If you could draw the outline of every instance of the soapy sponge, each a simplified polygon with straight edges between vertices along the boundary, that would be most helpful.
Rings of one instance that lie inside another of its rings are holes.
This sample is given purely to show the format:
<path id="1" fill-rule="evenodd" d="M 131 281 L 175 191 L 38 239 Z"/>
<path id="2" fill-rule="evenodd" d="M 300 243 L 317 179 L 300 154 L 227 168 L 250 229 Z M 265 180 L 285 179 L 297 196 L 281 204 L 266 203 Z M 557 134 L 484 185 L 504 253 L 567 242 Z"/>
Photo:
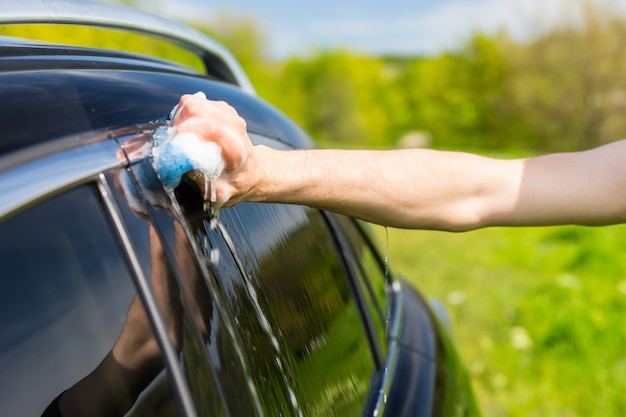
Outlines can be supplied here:
<path id="1" fill-rule="evenodd" d="M 216 198 L 215 191 L 215 184 L 224 169 L 224 161 L 221 155 L 221 148 L 214 143 L 204 141 L 196 134 L 188 132 L 177 134 L 174 127 L 161 127 L 156 130 L 153 136 L 152 157 L 152 165 L 165 188 L 172 189 L 178 186 L 183 176 L 189 171 L 196 170 L 203 174 L 206 182 L 205 189 L 211 188 L 211 202 L 215 202 Z M 175 107 L 169 116 L 172 116 L 176 109 Z M 195 95 L 205 96 L 201 92 Z"/>

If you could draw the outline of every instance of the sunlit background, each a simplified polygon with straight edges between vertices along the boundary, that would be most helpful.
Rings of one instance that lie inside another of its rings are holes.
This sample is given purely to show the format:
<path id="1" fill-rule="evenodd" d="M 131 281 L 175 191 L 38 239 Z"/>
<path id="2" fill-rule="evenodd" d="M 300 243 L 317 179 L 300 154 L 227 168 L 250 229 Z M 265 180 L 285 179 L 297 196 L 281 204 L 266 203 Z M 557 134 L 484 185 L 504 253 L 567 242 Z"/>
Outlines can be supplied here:
<path id="1" fill-rule="evenodd" d="M 466 150 L 505 157 L 590 148 L 626 137 L 626 0 L 508 0 L 340 1 L 290 2 L 284 1 L 130 0 L 122 2 L 185 22 L 219 40 L 234 54 L 250 77 L 259 94 L 302 126 L 321 146 L 383 148 L 414 146 Z M 389 256 L 391 267 L 422 289 L 427 296 L 442 300 L 450 312 L 457 342 L 485 416 L 622 416 L 626 407 L 626 326 L 622 325 L 626 304 L 626 226 L 591 228 L 570 226 L 543 228 L 495 228 L 461 234 L 418 231 L 389 230 Z M 89 35 L 45 26 L 18 30 L 0 28 L 0 34 L 40 37 L 56 35 L 55 41 L 74 42 L 146 52 L 185 62 L 187 58 L 160 46 L 153 46 L 108 31 Z"/>
<path id="2" fill-rule="evenodd" d="M 526 40 L 540 32 L 570 21 L 581 21 L 581 11 L 576 0 L 424 0 L 415 1 L 397 0 L 380 1 L 366 0 L 298 2 L 282 0 L 263 2 L 252 0 L 139 0 L 132 2 L 137 6 L 160 14 L 200 25 L 215 21 L 221 13 L 236 16 L 248 16 L 261 26 L 267 37 L 267 53 L 274 57 L 283 58 L 291 54 L 308 54 L 312 48 L 336 48 L 343 47 L 360 52 L 379 55 L 400 54 L 414 55 L 439 53 L 446 49 L 458 47 L 461 42 L 476 31 L 494 34 L 503 29 L 517 40 Z M 626 15 L 626 1 L 603 1 L 617 13 Z"/>
<path id="3" fill-rule="evenodd" d="M 626 0 L 500 0 L 348 1 L 320 0 L 313 2 L 235 0 L 227 1 L 145 1 L 133 4 L 189 23 L 219 39 L 236 55 L 261 95 L 297 122 L 322 146 L 387 148 L 413 146 L 468 150 L 505 157 L 584 149 L 626 137 Z M 626 227 L 588 228 L 570 226 L 545 228 L 495 228 L 463 234 L 389 230 L 389 257 L 391 266 L 432 297 L 443 301 L 450 313 L 456 338 L 485 416 L 622 416 L 626 406 L 626 329 L 622 322 L 626 305 Z"/>

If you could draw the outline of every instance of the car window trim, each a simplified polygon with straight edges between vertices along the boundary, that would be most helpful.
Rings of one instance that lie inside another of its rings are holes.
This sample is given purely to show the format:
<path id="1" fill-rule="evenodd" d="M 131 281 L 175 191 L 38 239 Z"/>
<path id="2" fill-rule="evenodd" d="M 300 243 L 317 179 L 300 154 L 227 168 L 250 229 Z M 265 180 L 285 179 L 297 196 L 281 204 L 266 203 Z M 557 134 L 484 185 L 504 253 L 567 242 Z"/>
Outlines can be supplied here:
<path id="1" fill-rule="evenodd" d="M 383 416 L 385 412 L 388 397 L 395 377 L 400 347 L 398 342 L 402 324 L 404 320 L 404 304 L 401 285 L 396 280 L 390 284 L 389 301 L 391 308 L 389 323 L 389 330 L 387 355 L 381 380 L 379 384 L 380 388 L 377 395 L 372 413 L 373 416 Z"/>
<path id="2" fill-rule="evenodd" d="M 118 4 L 104 3 L 96 3 L 86 4 L 82 1 L 44 2 L 33 0 L 23 0 L 18 2 L 9 2 L 3 5 L 0 15 L 0 24 L 9 24 L 53 23 L 112 29 L 139 34 L 168 42 L 191 52 L 203 61 L 207 74 L 214 75 L 227 82 L 237 85 L 248 94 L 255 95 L 255 89 L 239 63 L 225 47 L 212 38 L 184 24 L 144 11 Z"/>
<path id="3" fill-rule="evenodd" d="M 380 364 L 377 368 L 379 377 L 374 386 L 372 386 L 370 395 L 373 395 L 372 406 L 371 410 L 364 410 L 374 416 L 380 416 L 384 415 L 389 395 L 396 373 L 400 348 L 399 342 L 401 330 L 404 320 L 404 299 L 402 285 L 388 277 L 389 291 L 389 314 L 387 336 L 388 343 L 386 355 L 384 359 L 379 345 L 378 352 Z M 351 284 L 360 287 L 357 276 L 345 252 L 349 250 L 349 243 L 346 237 L 336 231 L 335 227 L 340 227 L 336 214 L 328 212 L 322 212 L 329 223 L 329 227 L 332 231 L 333 238 L 338 240 L 337 244 L 344 244 L 340 249 L 342 266 L 348 271 Z M 368 321 L 368 339 L 375 345 L 379 344 L 375 334 L 375 330 L 372 317 L 361 289 L 358 303 Z M 333 220 L 336 224 L 333 228 Z"/>
<path id="4" fill-rule="evenodd" d="M 376 335 L 376 331 L 371 314 L 356 272 L 353 265 L 348 258 L 350 255 L 349 249 L 350 245 L 345 235 L 341 231 L 341 226 L 333 213 L 319 210 L 332 236 L 333 242 L 339 255 L 342 268 L 348 282 L 360 315 L 369 344 L 376 371 L 382 371 L 384 364 L 382 350 L 380 343 Z"/>
<path id="5" fill-rule="evenodd" d="M 122 167 L 124 163 L 115 155 L 119 148 L 115 142 L 107 139 L 36 159 L 19 166 L 0 173 L 0 221 L 25 208 L 54 194 L 91 180 L 95 180 L 100 172 Z"/>
<path id="6" fill-rule="evenodd" d="M 390 286 L 392 282 L 391 276 L 388 272 L 388 267 L 385 262 L 381 258 L 379 252 L 373 244 L 371 237 L 367 235 L 363 229 L 361 224 L 358 223 L 356 219 L 349 217 L 345 217 L 347 220 L 357 232 L 372 255 L 383 276 L 386 288 Z M 363 282 L 364 290 L 370 295 L 375 312 L 373 315 L 377 315 L 380 321 L 384 324 L 386 320 L 385 312 L 378 299 L 375 295 L 375 291 L 372 284 L 363 267 L 362 263 L 358 260 L 354 245 L 353 245 L 348 238 L 349 248 L 359 271 L 359 275 L 363 277 Z"/>
<path id="7" fill-rule="evenodd" d="M 164 323 L 159 313 L 145 276 L 142 272 L 137 255 L 132 244 L 116 203 L 113 199 L 111 189 L 103 173 L 119 169 L 125 169 L 126 160 L 118 157 L 119 146 L 115 140 L 107 139 L 80 146 L 40 158 L 0 173 L 0 222 L 46 199 L 81 185 L 94 184 L 112 233 L 117 239 L 120 250 L 126 261 L 132 275 L 138 294 L 142 299 L 160 347 L 164 362 L 172 379 L 171 386 L 178 400 L 181 411 L 185 417 L 197 417 L 190 392 L 182 378 L 182 372 L 179 367 L 177 357 L 169 341 Z"/>
<path id="8" fill-rule="evenodd" d="M 116 201 L 113 197 L 110 185 L 102 172 L 98 176 L 97 185 L 113 232 L 116 236 L 122 252 L 131 271 L 136 286 L 153 329 L 160 348 L 162 357 L 168 372 L 171 387 L 178 401 L 182 415 L 186 417 L 197 417 L 194 403 L 184 375 L 179 365 L 178 356 L 169 338 L 167 327 L 160 313 L 157 302 L 151 290 L 151 286 L 148 279 L 143 272 L 139 258 L 131 241 L 128 230 L 123 219 Z"/>

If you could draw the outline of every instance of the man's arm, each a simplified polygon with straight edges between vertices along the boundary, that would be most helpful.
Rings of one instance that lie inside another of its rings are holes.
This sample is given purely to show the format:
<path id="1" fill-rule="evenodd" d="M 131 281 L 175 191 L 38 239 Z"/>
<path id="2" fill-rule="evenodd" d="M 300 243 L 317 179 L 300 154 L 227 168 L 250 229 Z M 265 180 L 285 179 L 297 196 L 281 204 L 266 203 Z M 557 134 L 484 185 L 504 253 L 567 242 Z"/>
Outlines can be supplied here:
<path id="1" fill-rule="evenodd" d="M 346 214 L 383 225 L 406 228 L 421 228 L 458 231 L 498 225 L 608 224 L 626 221 L 626 140 L 585 152 L 549 155 L 526 159 L 503 160 L 488 158 L 468 153 L 413 149 L 382 151 L 352 150 L 277 150 L 262 146 L 252 146 L 245 132 L 245 124 L 229 106 L 185 95 L 174 119 L 174 125 L 181 131 L 193 132 L 221 147 L 226 169 L 217 184 L 217 203 L 226 206 L 245 201 L 274 202 L 307 205 Z"/>
<path id="2" fill-rule="evenodd" d="M 626 222 L 626 139 L 596 148 L 580 152 L 550 154 L 526 159 L 516 205 L 513 211 L 508 214 L 510 224 L 531 225 L 578 224 L 587 225 L 606 225 Z"/>
<path id="3" fill-rule="evenodd" d="M 515 190 L 518 186 L 523 166 L 519 161 L 504 162 L 470 154 L 416 149 L 381 151 L 355 150 L 316 150 L 278 151 L 258 146 L 254 150 L 254 157 L 259 161 L 264 174 L 247 200 L 302 204 L 354 216 L 368 221 L 393 227 L 450 230 L 465 230 L 483 226 L 490 215 L 511 210 L 515 202 Z"/>

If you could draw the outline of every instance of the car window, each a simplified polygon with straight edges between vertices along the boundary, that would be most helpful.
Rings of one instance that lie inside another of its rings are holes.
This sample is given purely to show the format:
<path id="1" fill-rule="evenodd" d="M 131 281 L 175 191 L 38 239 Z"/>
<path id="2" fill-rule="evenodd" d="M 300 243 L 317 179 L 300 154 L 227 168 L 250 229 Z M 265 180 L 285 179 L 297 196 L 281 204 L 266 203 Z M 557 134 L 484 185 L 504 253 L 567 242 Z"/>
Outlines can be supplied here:
<path id="1" fill-rule="evenodd" d="M 227 314 L 214 299 L 215 291 L 205 284 L 213 282 L 212 270 L 203 270 L 196 257 L 195 249 L 190 243 L 186 229 L 171 204 L 169 194 L 165 192 L 147 160 L 141 160 L 132 165 L 131 172 L 135 181 L 131 181 L 127 171 L 120 171 L 110 181 L 116 185 L 113 194 L 116 200 L 145 274 L 150 277 L 150 284 L 155 295 L 157 306 L 168 330 L 168 334 L 180 358 L 180 364 L 196 408 L 199 415 L 216 416 L 230 415 L 252 416 L 256 414 L 256 402 L 250 397 L 247 383 L 249 379 L 243 369 L 239 351 L 233 344 Z M 203 204 L 197 192 L 182 185 L 178 191 L 181 201 L 193 200 L 184 206 L 188 212 L 194 210 L 204 216 Z M 194 216 L 190 214 L 187 219 L 191 221 Z M 140 192 L 136 191 L 135 184 L 139 186 Z"/>
<path id="2" fill-rule="evenodd" d="M 371 236 L 364 229 L 367 225 L 358 223 L 354 220 L 344 216 L 334 216 L 340 223 L 345 234 L 348 238 L 350 255 L 346 259 L 354 265 L 352 269 L 356 274 L 363 289 L 363 293 L 374 325 L 384 355 L 386 347 L 386 335 L 389 305 L 388 300 L 389 280 L 387 267 L 377 251 Z"/>
<path id="3" fill-rule="evenodd" d="M 59 415 L 58 408 L 73 409 L 81 415 L 162 416 L 178 415 L 177 408 L 146 313 L 138 296 L 129 270 L 104 215 L 95 187 L 85 185 L 64 193 L 34 206 L 0 223 L 0 263 L 2 270 L 0 287 L 0 415 L 7 416 Z"/>
<path id="4" fill-rule="evenodd" d="M 319 212 L 301 206 L 245 204 L 221 211 L 218 231 L 211 231 L 211 222 L 206 222 L 204 231 L 207 243 L 222 240 L 230 241 L 226 246 L 234 256 L 237 266 L 242 271 L 238 277 L 219 276 L 242 340 L 242 347 L 251 367 L 254 385 L 267 413 L 273 415 L 300 415 L 317 416 L 361 414 L 375 369 L 372 353 L 355 303 L 330 232 Z"/>

